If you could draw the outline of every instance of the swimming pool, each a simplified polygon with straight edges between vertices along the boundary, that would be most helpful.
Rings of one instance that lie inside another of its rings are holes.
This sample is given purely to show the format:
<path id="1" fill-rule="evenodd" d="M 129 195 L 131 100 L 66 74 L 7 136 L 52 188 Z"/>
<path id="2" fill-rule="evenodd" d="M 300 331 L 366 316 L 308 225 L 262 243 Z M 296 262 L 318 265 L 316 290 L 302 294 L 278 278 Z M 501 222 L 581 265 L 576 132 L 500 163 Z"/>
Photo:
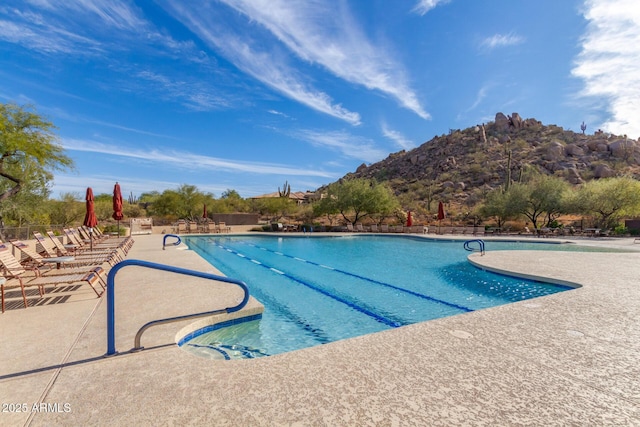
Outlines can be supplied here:
<path id="1" fill-rule="evenodd" d="M 424 321 L 468 312 L 563 291 L 571 288 L 504 276 L 477 269 L 466 260 L 467 254 L 461 241 L 437 241 L 407 236 L 348 235 L 336 237 L 287 237 L 245 235 L 241 236 L 190 236 L 185 238 L 185 243 L 226 275 L 246 282 L 252 295 L 266 306 L 262 317 L 224 327 L 216 326 L 198 332 L 178 343 L 186 350 L 198 355 L 215 358 L 244 358 L 271 355 Z M 529 243 L 486 242 L 487 250 L 522 249 L 575 249 L 567 246 Z"/>

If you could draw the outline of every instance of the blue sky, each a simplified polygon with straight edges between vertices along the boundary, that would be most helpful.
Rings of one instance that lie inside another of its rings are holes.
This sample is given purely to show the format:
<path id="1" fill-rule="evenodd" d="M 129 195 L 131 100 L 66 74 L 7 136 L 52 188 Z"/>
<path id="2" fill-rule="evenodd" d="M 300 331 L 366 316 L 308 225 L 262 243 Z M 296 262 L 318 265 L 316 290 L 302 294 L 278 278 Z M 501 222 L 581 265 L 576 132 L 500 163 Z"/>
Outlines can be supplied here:
<path id="1" fill-rule="evenodd" d="M 59 142 L 77 165 L 74 171 L 55 174 L 52 197 L 69 191 L 82 196 L 88 185 L 97 193 L 110 193 L 118 180 L 125 195 L 176 188 L 188 183 L 217 196 L 231 188 L 245 197 L 272 192 L 288 180 L 294 191 L 311 190 L 340 178 L 363 163 L 374 163 L 401 149 L 411 150 L 439 134 L 493 120 L 497 112 L 513 113 L 577 131 L 584 120 L 589 134 L 598 129 L 635 138 L 640 136 L 640 11 L 635 0 L 538 0 L 534 1 L 418 0 L 146 0 L 4 0 L 0 5 L 0 102 L 31 104 L 58 126 Z"/>

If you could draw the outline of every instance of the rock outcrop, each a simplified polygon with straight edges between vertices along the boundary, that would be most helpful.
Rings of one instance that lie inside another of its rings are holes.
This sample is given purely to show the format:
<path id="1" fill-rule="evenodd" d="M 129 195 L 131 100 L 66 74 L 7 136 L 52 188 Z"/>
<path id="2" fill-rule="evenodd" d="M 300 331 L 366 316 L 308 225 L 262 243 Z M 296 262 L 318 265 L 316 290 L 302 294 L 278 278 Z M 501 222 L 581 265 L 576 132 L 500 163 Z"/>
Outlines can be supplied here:
<path id="1" fill-rule="evenodd" d="M 637 141 L 623 137 L 616 137 L 599 131 L 592 135 L 571 132 L 555 125 L 545 125 L 533 118 L 523 119 L 517 112 L 508 116 L 497 112 L 494 122 L 485 123 L 462 130 L 451 131 L 448 135 L 437 136 L 412 150 L 392 153 L 384 160 L 368 166 L 363 164 L 346 177 L 359 177 L 375 179 L 380 182 L 388 182 L 397 194 L 413 191 L 417 188 L 431 188 L 432 195 L 443 193 L 442 197 L 462 203 L 476 192 L 484 192 L 504 185 L 510 179 L 515 182 L 525 172 L 529 173 L 532 168 L 541 173 L 562 177 L 575 186 L 589 179 L 598 179 L 621 175 L 630 175 L 640 177 L 640 145 Z"/>

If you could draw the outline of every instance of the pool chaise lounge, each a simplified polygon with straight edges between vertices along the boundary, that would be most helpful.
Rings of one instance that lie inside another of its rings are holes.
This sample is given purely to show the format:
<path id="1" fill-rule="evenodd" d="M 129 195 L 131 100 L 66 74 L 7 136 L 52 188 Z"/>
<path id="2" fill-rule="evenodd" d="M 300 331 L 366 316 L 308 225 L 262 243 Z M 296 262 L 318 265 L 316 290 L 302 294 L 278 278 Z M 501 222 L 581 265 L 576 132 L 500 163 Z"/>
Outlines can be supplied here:
<path id="1" fill-rule="evenodd" d="M 6 280 L 1 286 L 0 294 L 1 292 L 2 312 L 5 312 L 5 290 L 11 288 L 20 288 L 25 309 L 28 307 L 25 288 L 30 287 L 37 287 L 41 296 L 44 296 L 44 287 L 50 285 L 56 286 L 60 284 L 83 283 L 89 284 L 99 298 L 103 292 L 98 290 L 95 285 L 100 285 L 100 275 L 104 270 L 100 267 L 96 267 L 85 273 L 80 273 L 61 275 L 29 275 L 27 271 L 12 254 L 10 248 L 3 242 L 0 246 L 0 264 L 4 271 L 3 275 Z"/>
<path id="2" fill-rule="evenodd" d="M 119 248 L 100 247 L 99 245 L 92 246 L 91 242 L 87 244 L 77 235 L 75 230 L 71 229 L 63 229 L 63 231 L 67 237 L 68 242 L 70 246 L 70 250 L 72 254 L 103 254 L 112 256 L 115 262 L 123 261 L 124 256 L 124 252 Z"/>
<path id="3" fill-rule="evenodd" d="M 18 240 L 12 240 L 10 243 L 20 252 L 26 255 L 26 259 L 20 259 L 21 264 L 29 268 L 37 271 L 38 275 L 55 276 L 59 276 L 73 274 L 85 274 L 91 272 L 97 272 L 103 289 L 106 288 L 106 275 L 101 263 L 86 263 L 82 261 L 76 262 L 74 257 L 44 257 L 31 248 L 23 242 Z M 66 258 L 72 258 L 74 259 L 64 259 Z"/>
<path id="4" fill-rule="evenodd" d="M 62 243 L 52 231 L 47 231 L 48 240 L 38 232 L 33 231 L 33 234 L 38 243 L 42 246 L 44 252 L 51 257 L 74 255 L 75 262 L 79 264 L 97 264 L 108 263 L 112 266 L 116 263 L 116 259 L 112 254 L 94 253 L 86 253 L 80 252 L 72 254 Z"/>
<path id="5" fill-rule="evenodd" d="M 119 237 L 113 238 L 100 232 L 96 226 L 92 232 L 87 226 L 80 226 L 77 230 L 80 235 L 85 241 L 89 241 L 93 240 L 93 247 L 115 249 L 121 249 L 124 253 L 126 255 L 134 242 L 130 235 L 121 239 Z"/>

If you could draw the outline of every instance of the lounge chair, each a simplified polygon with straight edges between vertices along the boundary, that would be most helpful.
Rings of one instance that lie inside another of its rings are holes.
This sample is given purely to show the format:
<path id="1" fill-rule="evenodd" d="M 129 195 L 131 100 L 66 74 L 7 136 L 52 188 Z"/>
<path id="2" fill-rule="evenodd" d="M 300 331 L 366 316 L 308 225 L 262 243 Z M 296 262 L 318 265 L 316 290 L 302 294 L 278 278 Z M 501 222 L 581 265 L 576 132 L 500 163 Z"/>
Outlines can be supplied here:
<path id="1" fill-rule="evenodd" d="M 110 254 L 98 253 L 84 253 L 80 252 L 74 253 L 65 247 L 55 234 L 51 231 L 47 231 L 47 235 L 51 240 L 47 241 L 37 232 L 32 233 L 41 245 L 48 256 L 63 256 L 72 255 L 78 263 L 81 261 L 91 264 L 101 264 L 106 262 L 113 266 L 117 262 L 117 258 Z"/>
<path id="2" fill-rule="evenodd" d="M 230 232 L 231 228 L 232 227 L 227 226 L 226 223 L 221 221 L 221 222 L 218 223 L 217 227 L 217 231 L 220 233 L 226 233 Z M 282 226 L 282 224 L 279 224 L 279 226 Z"/>
<path id="3" fill-rule="evenodd" d="M 354 228 L 352 224 L 351 223 L 347 223 L 346 225 L 348 233 L 349 232 L 354 232 Z"/>
<path id="4" fill-rule="evenodd" d="M 7 282 L 0 284 L 2 312 L 5 312 L 5 289 L 12 288 L 21 288 L 23 301 L 25 308 L 28 306 L 26 296 L 25 287 L 37 287 L 41 296 L 45 294 L 44 287 L 50 285 L 67 284 L 84 282 L 90 285 L 98 297 L 103 294 L 93 285 L 100 280 L 99 275 L 101 271 L 100 267 L 87 273 L 81 273 L 51 276 L 47 275 L 39 275 L 36 270 L 36 276 L 29 276 L 26 269 L 21 265 L 11 252 L 10 248 L 5 244 L 0 244 L 0 264 L 4 271 L 3 275 Z"/>
<path id="5" fill-rule="evenodd" d="M 361 223 L 357 223 L 355 229 L 358 232 L 363 232 L 365 231 L 362 224 Z"/>
<path id="6" fill-rule="evenodd" d="M 369 227 L 369 231 L 373 233 L 377 233 L 378 231 L 378 224 L 371 224 Z"/>
<path id="7" fill-rule="evenodd" d="M 108 236 L 100 233 L 98 227 L 94 228 L 93 234 L 87 227 L 83 226 L 78 228 L 78 231 L 85 241 L 93 240 L 94 247 L 105 248 L 120 248 L 126 255 L 133 244 L 133 239 L 129 237 L 123 239 L 115 238 L 112 239 Z"/>
<path id="8" fill-rule="evenodd" d="M 20 288 L 23 302 L 25 308 L 29 307 L 28 306 L 26 292 L 26 288 L 29 285 L 25 285 L 21 280 L 11 278 L 7 279 L 4 275 L 0 275 L 0 284 L 1 306 L 1 312 L 4 313 L 5 311 L 5 290 L 16 288 Z M 43 287 L 38 285 L 33 285 L 38 287 L 39 294 L 41 298 L 44 294 L 44 290 Z"/>
<path id="9" fill-rule="evenodd" d="M 217 231 L 216 225 L 215 222 L 212 221 L 207 223 L 207 231 L 210 233 L 216 233 Z"/>
<path id="10" fill-rule="evenodd" d="M 106 287 L 106 275 L 104 270 L 100 264 L 87 264 L 80 261 L 76 263 L 75 259 L 67 261 L 59 261 L 59 257 L 51 257 L 52 261 L 51 263 L 47 261 L 47 257 L 42 256 L 23 242 L 18 240 L 12 240 L 10 243 L 23 254 L 26 255 L 26 259 L 20 259 L 22 265 L 32 270 L 37 271 L 38 275 L 49 276 L 56 276 L 72 274 L 76 274 L 94 272 L 98 272 L 100 281 L 104 290 Z M 63 268 L 58 268 L 55 264 Z"/>
<path id="11" fill-rule="evenodd" d="M 74 229 L 63 229 L 64 232 L 68 240 L 71 245 L 68 249 L 72 252 L 72 255 L 90 253 L 91 255 L 98 254 L 107 254 L 113 256 L 117 262 L 121 261 L 124 257 L 120 255 L 120 248 L 105 248 L 98 245 L 91 247 L 91 243 L 87 244 L 77 236 Z"/>
<path id="12" fill-rule="evenodd" d="M 176 232 L 179 234 L 183 234 L 187 232 L 187 225 L 185 221 L 183 220 L 179 220 L 176 227 Z"/>
<path id="13" fill-rule="evenodd" d="M 94 244 L 100 243 L 106 240 L 108 236 L 100 235 L 96 226 L 91 230 L 87 227 L 83 226 L 79 226 L 77 230 L 81 238 L 85 240 L 93 240 Z"/>
<path id="14" fill-rule="evenodd" d="M 380 227 L 381 232 L 386 233 L 390 232 L 389 231 L 389 225 L 385 224 L 382 224 Z"/>
<path id="15" fill-rule="evenodd" d="M 82 239 L 87 242 L 93 242 L 94 247 L 107 248 L 117 248 L 121 249 L 126 253 L 133 243 L 133 240 L 128 237 L 124 239 L 110 239 L 109 236 L 97 233 L 98 228 L 96 227 L 92 233 L 88 227 L 82 226 L 77 229 L 77 230 Z"/>

